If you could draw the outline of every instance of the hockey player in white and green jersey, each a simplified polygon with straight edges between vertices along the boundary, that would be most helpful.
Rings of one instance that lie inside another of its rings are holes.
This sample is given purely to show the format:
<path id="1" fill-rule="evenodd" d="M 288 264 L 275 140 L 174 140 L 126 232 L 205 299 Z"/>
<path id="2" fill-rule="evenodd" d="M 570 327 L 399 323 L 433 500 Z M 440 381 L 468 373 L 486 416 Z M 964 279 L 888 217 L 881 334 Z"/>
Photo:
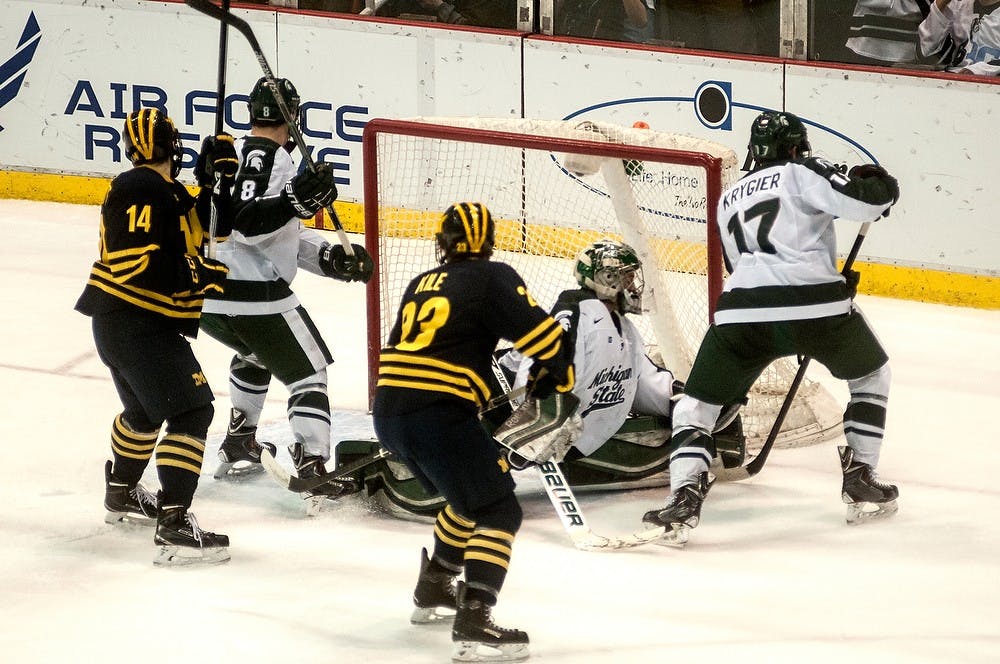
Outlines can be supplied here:
<path id="1" fill-rule="evenodd" d="M 262 446 L 275 453 L 274 445 L 256 441 L 256 427 L 273 374 L 289 390 L 288 416 L 294 440 L 289 450 L 300 478 L 326 474 L 324 463 L 330 459 L 330 413 L 326 367 L 334 360 L 318 329 L 290 286 L 299 268 L 343 281 L 367 281 L 372 272 L 372 260 L 361 246 L 353 244 L 353 257 L 339 244 L 330 245 L 319 233 L 303 226 L 302 220 L 311 218 L 318 210 L 332 204 L 337 196 L 333 173 L 326 163 L 299 173 L 289 151 L 289 125 L 268 79 L 260 78 L 248 97 L 252 132 L 235 143 L 240 163 L 233 192 L 235 213 L 231 238 L 219 245 L 217 257 L 229 267 L 230 287 L 223 296 L 206 301 L 201 327 L 208 334 L 234 350 L 229 379 L 233 405 L 228 433 L 220 448 L 217 478 L 260 471 Z M 276 79 L 273 84 L 280 92 L 291 121 L 297 122 L 299 95 L 288 79 Z M 315 495 L 337 495 L 343 487 L 328 483 L 310 492 Z"/>
<path id="2" fill-rule="evenodd" d="M 878 165 L 857 165 L 847 174 L 822 158 L 812 157 L 803 121 L 789 112 L 764 112 L 753 121 L 749 146 L 753 170 L 721 195 L 717 218 L 729 277 L 718 300 L 714 322 L 705 335 L 685 387 L 685 393 L 674 409 L 670 457 L 671 495 L 666 507 L 645 513 L 643 522 L 663 530 L 664 544 L 683 545 L 699 521 L 702 503 L 711 485 L 708 470 L 715 448 L 711 430 L 723 406 L 741 399 L 770 362 L 784 356 L 808 356 L 823 364 L 835 377 L 846 381 L 851 395 L 844 414 L 845 447 L 839 448 L 843 473 L 842 498 L 848 505 L 849 524 L 891 515 L 896 511 L 897 488 L 879 481 L 876 474 L 885 424 L 890 375 L 887 354 L 853 300 L 858 273 L 841 274 L 836 268 L 835 218 L 869 221 L 883 217 L 899 197 L 897 181 Z"/>

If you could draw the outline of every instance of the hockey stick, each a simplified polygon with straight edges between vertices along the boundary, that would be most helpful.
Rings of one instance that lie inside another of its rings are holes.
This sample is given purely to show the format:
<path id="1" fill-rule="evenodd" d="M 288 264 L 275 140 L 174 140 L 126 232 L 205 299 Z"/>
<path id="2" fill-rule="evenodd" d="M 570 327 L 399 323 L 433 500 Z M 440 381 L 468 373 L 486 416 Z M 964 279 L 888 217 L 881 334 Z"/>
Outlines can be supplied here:
<path id="1" fill-rule="evenodd" d="M 263 449 L 261 455 L 261 463 L 270 476 L 279 484 L 292 492 L 301 493 L 307 492 L 327 483 L 338 484 L 344 488 L 344 492 L 337 497 L 357 492 L 360 488 L 357 481 L 352 477 L 357 471 L 389 457 L 391 453 L 381 447 L 378 451 L 360 459 L 354 463 L 315 477 L 307 478 L 300 478 L 292 475 L 279 464 L 269 450 Z"/>
<path id="2" fill-rule="evenodd" d="M 811 357 L 804 357 L 800 362 L 799 367 L 770 431 L 760 451 L 745 467 L 729 469 L 720 469 L 720 472 L 715 473 L 717 477 L 725 481 L 738 481 L 752 477 L 760 472 L 767 460 L 800 385 L 804 379 L 806 371 L 811 361 Z M 873 222 L 869 221 L 862 224 L 857 236 L 843 266 L 841 273 L 846 275 L 853 265 L 870 227 Z"/>
<path id="3" fill-rule="evenodd" d="M 564 528 L 576 548 L 589 551 L 610 551 L 637 547 L 658 540 L 662 535 L 662 529 L 653 529 L 635 532 L 624 537 L 608 537 L 597 534 L 591 529 L 567 480 L 558 464 L 552 460 L 537 466 L 545 490 Z"/>
<path id="4" fill-rule="evenodd" d="M 196 10 L 237 29 L 247 40 L 256 57 L 281 113 L 288 127 L 290 135 L 307 167 L 312 171 L 316 171 L 316 165 L 306 147 L 297 123 L 293 119 L 277 83 L 276 78 L 253 31 L 247 22 L 207 0 L 185 0 L 185 4 Z M 347 256 L 353 257 L 355 253 L 332 203 L 324 207 L 331 221 Z"/>
<path id="5" fill-rule="evenodd" d="M 219 58 L 217 81 L 217 97 L 215 123 L 215 137 L 222 133 L 224 122 L 225 89 L 227 66 L 228 27 L 226 21 L 220 21 Z M 206 249 L 206 257 L 214 259 L 216 254 L 218 219 L 218 211 L 216 202 L 221 194 L 221 174 L 215 172 L 212 195 L 213 199 L 210 209 L 209 237 Z M 230 0 L 222 0 L 221 11 L 228 16 L 230 5 Z"/>

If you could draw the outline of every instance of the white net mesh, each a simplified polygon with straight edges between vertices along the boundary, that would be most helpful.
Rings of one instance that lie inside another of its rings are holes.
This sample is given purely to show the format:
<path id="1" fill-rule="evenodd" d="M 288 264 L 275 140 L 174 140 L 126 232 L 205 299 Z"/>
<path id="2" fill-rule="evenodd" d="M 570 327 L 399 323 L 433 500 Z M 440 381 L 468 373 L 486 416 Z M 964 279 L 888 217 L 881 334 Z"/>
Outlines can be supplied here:
<path id="1" fill-rule="evenodd" d="M 561 291 L 576 287 L 572 260 L 585 245 L 604 236 L 632 244 L 643 261 L 646 284 L 645 315 L 632 317 L 644 334 L 651 357 L 658 358 L 680 378 L 686 378 L 709 320 L 709 305 L 721 289 L 722 260 L 708 251 L 708 211 L 716 209 L 707 187 L 710 169 L 719 172 L 723 189 L 739 179 L 738 161 L 731 149 L 702 139 L 604 123 L 472 118 L 423 118 L 405 127 L 373 132 L 376 160 L 366 159 L 366 186 L 375 185 L 377 220 L 366 199 L 366 235 L 378 238 L 378 339 L 369 349 L 372 367 L 391 327 L 402 292 L 414 276 L 436 265 L 434 234 L 439 215 L 452 203 L 465 200 L 485 203 L 498 223 L 495 259 L 511 264 L 522 275 L 539 305 L 550 309 Z M 776 445 L 787 446 L 818 442 L 839 425 L 839 408 L 818 384 L 805 382 Z M 750 449 L 763 443 L 795 372 L 794 364 L 788 361 L 774 364 L 758 382 L 742 415 Z M 713 158 L 692 166 L 689 152 Z M 595 155 L 577 150 L 604 151 Z"/>

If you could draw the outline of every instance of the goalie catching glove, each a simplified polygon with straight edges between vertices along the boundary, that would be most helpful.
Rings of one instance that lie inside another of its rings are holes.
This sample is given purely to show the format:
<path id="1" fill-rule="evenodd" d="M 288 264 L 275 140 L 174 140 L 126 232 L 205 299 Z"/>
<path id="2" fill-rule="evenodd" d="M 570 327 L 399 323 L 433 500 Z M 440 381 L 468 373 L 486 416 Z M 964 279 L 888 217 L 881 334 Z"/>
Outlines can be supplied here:
<path id="1" fill-rule="evenodd" d="M 347 255 L 345 248 L 341 245 L 326 244 L 319 251 L 319 266 L 327 276 L 346 282 L 359 281 L 367 283 L 372 276 L 374 268 L 373 260 L 364 247 L 352 243 L 353 256 Z"/>
<path id="2" fill-rule="evenodd" d="M 508 459 L 512 467 L 521 469 L 532 463 L 541 464 L 550 461 L 560 462 L 582 432 L 582 419 L 578 413 L 579 399 L 570 392 L 553 394 L 543 399 L 528 397 L 494 433 L 494 438 L 509 450 Z"/>

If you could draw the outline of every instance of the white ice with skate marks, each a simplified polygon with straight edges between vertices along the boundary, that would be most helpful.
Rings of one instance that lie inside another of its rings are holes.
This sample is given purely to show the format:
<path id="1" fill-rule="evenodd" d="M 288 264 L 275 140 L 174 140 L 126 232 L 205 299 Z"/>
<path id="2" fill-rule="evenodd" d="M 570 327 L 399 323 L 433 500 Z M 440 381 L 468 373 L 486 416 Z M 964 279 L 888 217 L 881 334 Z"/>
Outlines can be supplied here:
<path id="1" fill-rule="evenodd" d="M 544 493 L 523 483 L 524 524 L 514 546 L 510 573 L 494 616 L 499 625 L 524 629 L 531 637 L 532 661 L 565 664 L 672 661 L 762 663 L 990 664 L 1000 660 L 1000 521 L 1000 447 L 994 441 L 1000 406 L 1000 313 L 902 302 L 861 296 L 859 300 L 888 349 L 894 374 L 880 478 L 900 485 L 899 514 L 878 523 L 847 527 L 835 444 L 774 452 L 761 474 L 747 482 L 714 486 L 685 550 L 648 546 L 607 554 L 573 549 Z M 421 547 L 431 545 L 430 526 L 384 517 L 351 497 L 312 519 L 303 516 L 301 498 L 263 477 L 237 485 L 211 478 L 228 412 L 227 353 L 209 338 L 193 342 L 217 396 L 216 417 L 194 510 L 203 528 L 230 535 L 232 560 L 224 566 L 154 569 L 151 528 L 116 528 L 103 523 L 103 465 L 118 401 L 105 369 L 94 356 L 88 319 L 72 311 L 96 249 L 98 218 L 95 207 L 0 201 L 5 237 L 1 265 L 4 303 L 0 352 L 0 465 L 5 471 L 0 487 L 0 653 L 10 662 L 103 662 L 112 651 L 152 664 L 173 664 L 179 654 L 221 664 L 267 664 L 286 660 L 423 664 L 448 662 L 452 648 L 448 625 L 412 626 L 409 621 Z M 331 400 L 338 413 L 365 418 L 364 288 L 300 274 L 295 289 L 339 358 L 330 369 Z M 663 489 L 577 496 L 595 530 L 619 534 L 637 527 L 644 511 L 666 503 Z M 273 385 L 264 421 L 282 429 L 286 392 Z M 333 442 L 360 433 L 337 416 Z M 816 366 L 815 376 L 841 399 L 847 393 Z M 146 473 L 147 486 L 156 489 L 155 473 Z"/>

